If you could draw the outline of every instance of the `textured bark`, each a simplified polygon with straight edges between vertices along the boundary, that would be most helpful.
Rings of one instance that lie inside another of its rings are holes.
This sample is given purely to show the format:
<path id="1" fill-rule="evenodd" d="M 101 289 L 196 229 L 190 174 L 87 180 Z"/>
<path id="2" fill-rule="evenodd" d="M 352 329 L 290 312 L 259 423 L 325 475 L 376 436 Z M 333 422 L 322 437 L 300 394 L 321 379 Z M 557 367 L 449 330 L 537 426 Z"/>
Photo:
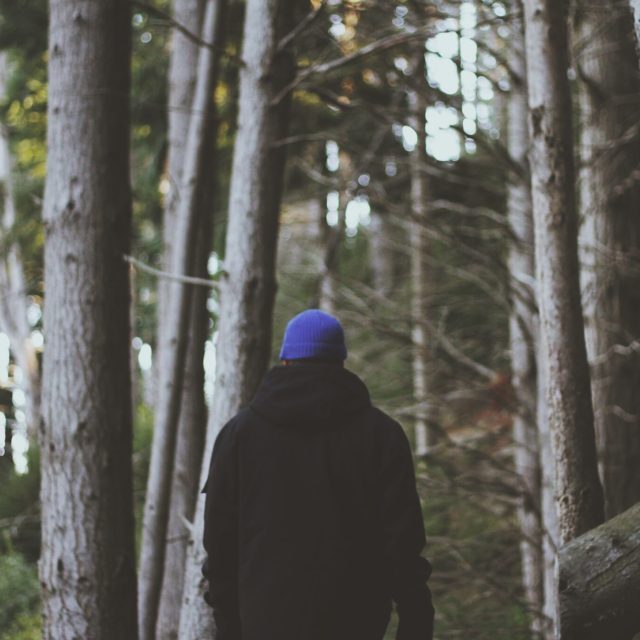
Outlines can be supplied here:
<path id="1" fill-rule="evenodd" d="M 277 44 L 290 29 L 293 8 L 282 0 L 247 0 L 240 84 L 238 126 L 233 159 L 224 268 L 226 274 L 222 281 L 216 367 L 216 384 L 213 409 L 210 414 L 201 479 L 204 484 L 215 437 L 222 426 L 255 391 L 267 367 L 271 348 L 272 316 L 275 291 L 275 266 L 278 223 L 285 159 L 284 146 L 273 147 L 273 142 L 286 135 L 289 119 L 289 95 L 273 106 L 271 100 L 293 77 L 294 68 L 292 58 L 286 49 L 277 51 Z M 212 636 L 213 618 L 203 599 L 202 563 L 204 559 L 202 543 L 204 496 L 200 496 L 197 504 L 188 554 L 179 636 L 181 640 L 197 640 Z"/>
<path id="2" fill-rule="evenodd" d="M 640 502 L 631 508 L 607 522 L 577 538 L 560 551 L 560 591 L 562 640 L 630 640 L 640 629 L 640 517 Z"/>
<path id="3" fill-rule="evenodd" d="M 168 75 L 168 140 L 167 177 L 169 185 L 163 216 L 163 239 L 164 243 L 163 268 L 168 271 L 172 268 L 175 243 L 176 216 L 180 200 L 185 154 L 197 75 L 199 46 L 179 30 L 174 29 L 171 39 L 171 50 Z M 202 25 L 204 0 L 173 0 L 173 18 L 192 33 L 200 34 Z M 168 282 L 161 280 L 158 284 L 158 330 L 162 330 L 170 292 Z M 156 376 L 161 367 L 163 342 L 159 332 L 156 350 Z"/>
<path id="4" fill-rule="evenodd" d="M 156 415 L 143 524 L 140 567 L 139 632 L 142 640 L 149 640 L 155 637 L 164 563 L 171 487 L 182 390 L 182 379 L 186 358 L 189 317 L 191 307 L 192 287 L 173 280 L 166 291 L 170 303 L 166 311 L 166 324 L 160 335 L 164 341 L 162 366 L 158 372 L 160 394 L 156 402 Z M 181 179 L 180 198 L 176 215 L 174 234 L 175 238 L 171 269 L 176 274 L 190 273 L 193 268 L 193 245 L 197 228 L 198 188 L 205 163 L 207 122 L 211 116 L 210 104 L 215 70 L 215 55 L 210 47 L 201 47 L 198 61 L 198 79 L 195 91 L 184 157 L 184 167 Z M 215 0 L 209 0 L 206 5 L 202 35 L 204 40 L 212 42 L 218 29 L 221 3 Z"/>
<path id="5" fill-rule="evenodd" d="M 559 610 L 557 568 L 557 554 L 559 543 L 558 513 L 556 507 L 555 474 L 555 463 L 549 419 L 548 394 L 546 378 L 548 369 L 546 362 L 546 353 L 543 347 L 538 322 L 536 326 L 537 382 L 538 395 L 537 412 L 538 435 L 540 452 L 541 480 L 542 547 L 543 557 L 543 565 L 544 625 L 542 631 L 543 638 L 550 640 L 557 637 L 559 630 Z"/>
<path id="6" fill-rule="evenodd" d="M 207 309 L 209 289 L 197 286 L 192 293 L 187 353 L 182 383 L 182 393 L 171 492 L 165 561 L 156 635 L 161 638 L 177 638 L 183 587 L 188 531 L 184 523 L 192 520 L 198 488 L 207 417 L 204 393 L 204 367 L 203 363 L 205 344 L 209 329 L 209 313 Z M 215 160 L 217 131 L 215 111 L 210 116 L 206 133 L 206 163 L 198 189 L 198 226 L 196 242 L 194 275 L 204 278 L 208 276 L 207 265 L 213 242 L 213 211 L 215 188 Z M 216 36 L 216 43 L 221 43 L 220 31 Z M 217 81 L 217 68 L 214 72 L 214 86 Z M 214 109 L 214 103 L 211 99 L 209 108 Z"/>
<path id="7" fill-rule="evenodd" d="M 512 4 L 511 68 L 518 77 L 514 78 L 508 105 L 508 151 L 520 171 L 510 179 L 507 191 L 507 208 L 512 237 L 508 262 L 511 284 L 510 340 L 512 381 L 518 409 L 513 418 L 513 436 L 515 452 L 515 467 L 521 481 L 518 515 L 522 536 L 520 545 L 524 593 L 531 611 L 532 634 L 540 633 L 543 628 L 541 615 L 544 607 L 543 585 L 544 581 L 541 516 L 541 478 L 540 451 L 536 419 L 538 397 L 536 351 L 536 322 L 534 239 L 527 157 L 528 146 L 526 87 L 525 80 L 524 37 L 520 1 L 514 0 Z"/>
<path id="8" fill-rule="evenodd" d="M 556 465 L 556 483 L 560 538 L 563 544 L 603 521 L 603 497 L 597 470 L 593 416 L 579 287 L 577 244 L 577 217 L 575 200 L 570 88 L 567 73 L 568 66 L 566 2 L 554 0 L 527 0 L 524 11 L 526 35 L 531 177 L 536 247 L 536 264 L 543 348 L 546 353 L 546 374 L 550 425 Z"/>
<path id="9" fill-rule="evenodd" d="M 2 258 L 0 262 L 0 329 L 8 335 L 13 358 L 20 368 L 24 375 L 23 389 L 26 397 L 27 426 L 29 434 L 35 438 L 37 426 L 40 420 L 41 383 L 36 351 L 31 339 L 31 328 L 28 321 L 27 312 L 29 301 L 25 277 L 18 243 L 12 242 L 10 246 L 1 246 Z M 12 175 L 12 160 L 8 132 L 4 123 L 0 123 L 0 195 L 1 199 L 0 228 L 6 235 L 11 231 L 16 221 L 16 212 L 13 192 Z M 8 78 L 7 52 L 0 52 L 0 100 L 6 100 L 6 85 Z"/>
<path id="10" fill-rule="evenodd" d="M 414 426 L 416 455 L 422 456 L 427 454 L 436 441 L 436 434 L 430 425 L 428 388 L 429 352 L 425 320 L 428 313 L 427 304 L 432 276 L 428 271 L 426 264 L 429 249 L 427 240 L 428 208 L 428 179 L 424 170 L 426 161 L 426 139 L 425 122 L 426 102 L 422 93 L 410 92 L 409 97 L 411 111 L 410 124 L 417 134 L 417 142 L 410 167 L 411 171 L 410 179 L 411 217 L 409 228 L 410 237 L 411 275 L 412 349 L 413 394 L 416 405 L 416 414 Z M 424 52 L 421 52 L 416 72 L 420 77 L 424 77 Z"/>
<path id="11" fill-rule="evenodd" d="M 77 0 L 54 0 L 50 3 L 47 179 L 44 198 L 46 301 L 43 320 L 46 337 L 43 370 L 43 404 L 40 430 L 42 547 L 39 566 L 43 597 L 43 638 L 54 640 L 73 638 L 114 640 L 136 638 L 136 595 L 131 456 L 132 438 L 128 269 L 122 255 L 129 253 L 131 214 L 129 167 L 130 4 L 124 0 L 100 3 Z"/>
<path id="12" fill-rule="evenodd" d="M 592 367 L 592 389 L 600 471 L 604 488 L 606 517 L 612 517 L 640 500 L 640 393 L 640 354 L 636 351 L 625 352 L 624 348 L 640 337 L 640 273 L 636 267 L 640 251 L 640 217 L 637 212 L 640 199 L 640 182 L 634 175 L 640 163 L 640 136 L 629 134 L 638 124 L 637 97 L 640 93 L 640 85 L 631 14 L 626 4 L 612 4 L 605 0 L 581 1 L 576 12 L 575 29 L 576 42 L 580 43 L 577 64 L 580 78 L 581 148 L 580 188 L 582 220 L 580 235 L 582 290 L 587 350 Z"/>
<path id="13" fill-rule="evenodd" d="M 156 633 L 156 637 L 166 639 L 177 639 L 184 580 L 185 564 L 189 531 L 185 523 L 192 520 L 198 488 L 199 473 L 202 462 L 202 453 L 206 428 L 207 414 L 204 398 L 204 374 L 203 361 L 205 344 L 209 329 L 209 316 L 206 306 L 208 290 L 201 287 L 193 292 L 190 315 L 189 343 L 182 382 L 182 398 L 176 445 L 167 530 L 165 558 Z M 205 229 L 203 224 L 199 229 L 196 276 L 207 277 L 206 267 L 210 249 L 211 224 Z"/>

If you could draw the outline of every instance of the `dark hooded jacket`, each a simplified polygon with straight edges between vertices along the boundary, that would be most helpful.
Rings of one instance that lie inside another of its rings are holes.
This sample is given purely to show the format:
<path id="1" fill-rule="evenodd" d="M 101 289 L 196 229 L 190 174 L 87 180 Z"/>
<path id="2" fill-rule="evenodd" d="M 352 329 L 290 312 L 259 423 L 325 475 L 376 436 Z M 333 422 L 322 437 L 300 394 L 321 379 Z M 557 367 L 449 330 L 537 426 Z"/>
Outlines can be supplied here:
<path id="1" fill-rule="evenodd" d="M 293 366 L 278 366 L 269 371 L 251 404 L 226 424 L 216 439 L 206 489 L 204 544 L 208 556 L 202 571 L 210 584 L 206 599 L 213 608 L 218 640 L 382 640 L 389 620 L 393 600 L 396 604 L 400 621 L 397 640 L 431 640 L 433 632 L 433 609 L 426 581 L 432 568 L 420 555 L 426 541 L 409 443 L 401 426 L 371 404 L 366 385 L 354 374 L 334 364 L 306 363 Z"/>

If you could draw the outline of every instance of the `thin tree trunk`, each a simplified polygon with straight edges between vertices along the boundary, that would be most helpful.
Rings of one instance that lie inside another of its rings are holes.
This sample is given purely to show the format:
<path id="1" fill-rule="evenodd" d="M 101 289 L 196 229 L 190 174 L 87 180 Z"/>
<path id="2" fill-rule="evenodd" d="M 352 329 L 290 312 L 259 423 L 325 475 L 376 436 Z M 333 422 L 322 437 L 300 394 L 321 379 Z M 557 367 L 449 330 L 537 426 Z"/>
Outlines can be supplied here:
<path id="1" fill-rule="evenodd" d="M 207 419 L 207 413 L 204 395 L 204 351 L 209 328 L 209 313 L 207 309 L 207 302 L 210 292 L 208 288 L 196 287 L 192 294 L 189 326 L 188 345 L 182 387 L 182 395 L 171 492 L 165 563 L 157 626 L 157 638 L 177 638 L 184 579 L 186 552 L 189 533 L 185 523 L 192 520 L 198 488 Z M 215 112 L 209 117 L 207 135 L 207 159 L 199 186 L 198 227 L 196 242 L 194 275 L 204 278 L 208 276 L 207 265 L 213 242 L 213 215 L 217 127 Z M 221 35 L 217 33 L 216 42 L 220 43 Z M 214 86 L 217 81 L 217 70 L 214 74 Z M 210 110 L 215 108 L 211 99 Z"/>
<path id="2" fill-rule="evenodd" d="M 272 316 L 275 293 L 275 266 L 278 223 L 285 159 L 284 146 L 273 147 L 273 142 L 286 136 L 289 119 L 289 95 L 274 106 L 271 99 L 293 78 L 293 59 L 287 50 L 277 50 L 281 37 L 290 30 L 293 8 L 282 0 L 247 0 L 240 84 L 238 125 L 231 178 L 229 213 L 224 266 L 225 276 L 222 281 L 217 349 L 214 409 L 210 414 L 201 479 L 204 484 L 215 437 L 222 426 L 254 393 L 268 364 L 271 348 Z M 181 640 L 198 640 L 212 636 L 213 618 L 204 601 L 201 568 L 204 557 L 202 544 L 204 496 L 199 496 L 188 555 L 179 636 Z"/>
<path id="3" fill-rule="evenodd" d="M 378 295 L 385 299 L 390 297 L 394 287 L 394 263 L 393 236 L 394 230 L 388 213 L 381 212 L 373 210 L 371 214 L 370 237 L 370 261 L 372 273 L 373 286 Z"/>
<path id="4" fill-rule="evenodd" d="M 628 0 L 633 14 L 635 32 L 636 44 L 636 48 L 638 53 L 638 57 L 640 61 L 640 0 Z"/>
<path id="5" fill-rule="evenodd" d="M 170 303 L 166 311 L 166 325 L 161 334 L 166 343 L 163 365 L 158 374 L 160 395 L 156 403 L 156 417 L 143 524 L 140 569 L 139 632 L 142 640 L 151 640 L 155 635 L 163 573 L 171 487 L 182 390 L 182 377 L 185 363 L 192 287 L 172 281 L 167 293 Z M 193 268 L 193 246 L 197 227 L 198 191 L 204 164 L 207 136 L 207 121 L 211 115 L 210 102 L 212 93 L 215 67 L 215 55 L 210 47 L 201 47 L 198 63 L 198 76 L 189 127 L 175 228 L 175 246 L 172 258 L 172 272 L 178 274 L 190 273 Z M 212 42 L 217 31 L 221 2 L 214 0 L 208 0 L 202 32 L 204 41 Z"/>
<path id="6" fill-rule="evenodd" d="M 555 463 L 549 419 L 548 392 L 546 379 L 548 368 L 546 364 L 546 352 L 542 346 L 539 317 L 535 323 L 537 366 L 537 418 L 541 473 L 541 508 L 543 565 L 544 625 L 541 635 L 547 640 L 553 640 L 559 634 L 559 606 L 558 593 L 557 558 L 559 542 L 558 517 L 556 506 L 555 475 Z"/>
<path id="7" fill-rule="evenodd" d="M 189 126 L 197 77 L 199 46 L 178 29 L 174 29 L 172 34 L 168 76 L 168 136 L 167 179 L 169 184 L 163 216 L 163 267 L 167 272 L 172 269 L 175 246 L 175 234 L 177 214 L 181 197 L 182 177 Z M 173 18 L 192 33 L 197 34 L 201 32 L 204 7 L 204 0 L 173 0 Z M 158 285 L 158 334 L 157 338 L 155 374 L 162 369 L 163 347 L 166 342 L 162 339 L 161 332 L 165 325 L 164 321 L 169 303 L 168 297 L 171 289 L 167 280 L 159 280 Z"/>
<path id="8" fill-rule="evenodd" d="M 336 274 L 340 249 L 345 230 L 345 216 L 344 211 L 339 205 L 338 212 L 338 220 L 335 227 L 329 226 L 325 219 L 321 221 L 323 236 L 323 256 L 320 276 L 317 287 L 316 299 L 312 305 L 319 308 L 332 315 L 336 315 Z M 323 208 L 321 217 L 324 218 L 325 213 Z M 342 192 L 341 205 L 345 194 Z"/>
<path id="9" fill-rule="evenodd" d="M 544 607 L 543 585 L 544 581 L 541 518 L 541 478 L 540 451 L 536 419 L 538 398 L 535 336 L 536 332 L 535 290 L 532 286 L 535 280 L 534 239 L 527 157 L 528 145 L 524 47 L 524 38 L 520 3 L 516 0 L 512 2 L 511 67 L 518 77 L 514 79 L 508 103 L 508 148 L 510 156 L 518 165 L 521 173 L 512 176 L 507 188 L 507 207 L 510 225 L 513 236 L 508 259 L 512 294 L 510 322 L 510 338 L 512 381 L 518 408 L 513 419 L 513 436 L 515 451 L 515 468 L 522 482 L 518 508 L 518 517 L 522 534 L 520 545 L 524 593 L 531 611 L 531 632 L 538 635 L 543 628 L 541 615 Z"/>
<path id="10" fill-rule="evenodd" d="M 417 141 L 411 164 L 411 219 L 409 223 L 411 264 L 412 345 L 413 385 L 413 394 L 417 409 L 414 426 L 416 455 L 425 456 L 437 441 L 436 434 L 431 424 L 428 405 L 429 397 L 429 353 L 426 322 L 428 311 L 428 299 L 434 274 L 428 272 L 426 265 L 429 249 L 427 237 L 428 211 L 428 180 L 425 172 L 426 160 L 426 145 L 425 114 L 427 105 L 422 92 L 412 91 L 409 95 L 411 113 L 410 124 L 417 134 Z M 416 67 L 420 87 L 424 82 L 424 51 L 421 50 Z"/>
<path id="11" fill-rule="evenodd" d="M 637 212 L 640 199 L 640 183 L 634 175 L 640 161 L 640 137 L 632 132 L 638 123 L 637 97 L 640 93 L 640 84 L 631 15 L 627 6 L 602 0 L 581 2 L 576 12 L 575 33 L 580 52 L 577 62 L 580 76 L 581 150 L 580 194 L 583 223 L 580 232 L 583 306 L 587 349 L 592 366 L 592 391 L 594 402 L 595 426 L 601 476 L 604 488 L 606 517 L 612 517 L 640 500 L 640 355 L 632 349 L 630 353 L 615 353 L 640 337 L 640 273 L 636 267 L 640 251 L 640 217 Z"/>
<path id="12" fill-rule="evenodd" d="M 524 13 L 526 35 L 531 176 L 536 246 L 536 264 L 543 348 L 546 354 L 549 418 L 556 465 L 556 482 L 560 537 L 563 544 L 603 521 L 603 498 L 597 468 L 589 373 L 580 300 L 577 247 L 577 217 L 575 200 L 570 88 L 567 73 L 568 68 L 566 3 L 558 0 L 526 0 Z"/>
<path id="13" fill-rule="evenodd" d="M 39 367 L 35 348 L 31 339 L 31 328 L 28 321 L 27 310 L 29 303 L 26 282 L 18 244 L 14 242 L 8 247 L 3 247 L 4 256 L 0 264 L 0 328 L 8 335 L 13 356 L 24 375 L 24 389 L 27 403 L 26 408 L 28 433 L 35 438 L 40 419 L 41 385 Z M 16 214 L 12 178 L 12 163 L 8 132 L 4 123 L 0 123 L 0 183 L 2 200 L 0 218 L 0 229 L 7 234 L 11 231 L 16 221 Z M 8 78 L 7 52 L 0 52 L 0 99 L 6 99 L 6 85 Z"/>
<path id="14" fill-rule="evenodd" d="M 40 428 L 42 549 L 39 566 L 43 597 L 43 637 L 47 639 L 79 638 L 111 640 L 136 638 L 136 594 L 131 451 L 132 447 L 132 417 L 130 371 L 129 282 L 123 255 L 129 253 L 131 217 L 129 170 L 130 4 L 124 0 L 100 3 L 77 0 L 52 0 L 50 7 L 48 125 L 48 167 L 44 197 L 46 302 L 44 313 L 45 337 L 42 420 Z"/>

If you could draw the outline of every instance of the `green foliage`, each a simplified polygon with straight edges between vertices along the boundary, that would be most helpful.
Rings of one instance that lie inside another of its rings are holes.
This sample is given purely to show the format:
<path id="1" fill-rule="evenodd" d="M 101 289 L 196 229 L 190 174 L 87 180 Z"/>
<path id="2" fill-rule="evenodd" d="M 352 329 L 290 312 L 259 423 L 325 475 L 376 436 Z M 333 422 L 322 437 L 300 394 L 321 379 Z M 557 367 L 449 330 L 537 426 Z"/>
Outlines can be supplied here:
<path id="1" fill-rule="evenodd" d="M 40 612 L 36 612 L 29 614 L 20 614 L 6 632 L 2 633 L 0 630 L 0 640 L 40 640 L 42 633 L 42 622 Z"/>
<path id="2" fill-rule="evenodd" d="M 27 563 L 20 554 L 0 555 L 0 633 L 4 633 L 0 637 L 6 640 L 22 638 L 26 639 L 32 637 L 26 634 L 34 629 L 34 617 L 38 614 L 39 598 L 39 585 L 36 570 L 32 563 Z"/>
<path id="3" fill-rule="evenodd" d="M 136 548 L 139 549 L 143 517 L 144 501 L 150 457 L 151 445 L 153 433 L 153 409 L 140 401 L 135 408 L 133 438 L 133 469 L 134 491 L 134 507 L 136 527 Z"/>
<path id="4" fill-rule="evenodd" d="M 4 476 L 0 485 L 0 524 L 0 553 L 6 553 L 12 550 L 20 552 L 25 559 L 31 562 L 35 562 L 39 555 L 40 536 L 39 527 L 39 489 L 40 479 L 38 450 L 32 446 L 28 453 L 28 472 L 24 474 L 17 474 L 12 464 Z"/>

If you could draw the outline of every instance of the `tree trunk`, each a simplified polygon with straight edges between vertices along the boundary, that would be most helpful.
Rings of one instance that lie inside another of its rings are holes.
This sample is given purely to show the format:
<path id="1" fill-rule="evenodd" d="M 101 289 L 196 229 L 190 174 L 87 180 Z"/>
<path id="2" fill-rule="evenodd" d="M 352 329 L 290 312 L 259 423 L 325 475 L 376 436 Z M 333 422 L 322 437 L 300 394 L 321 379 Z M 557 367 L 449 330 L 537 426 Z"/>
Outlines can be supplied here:
<path id="1" fill-rule="evenodd" d="M 340 249 L 345 230 L 345 218 L 344 209 L 340 206 L 345 195 L 342 191 L 338 211 L 338 220 L 335 227 L 329 226 L 325 219 L 325 209 L 321 209 L 322 217 L 321 223 L 322 229 L 323 253 L 321 271 L 317 287 L 316 298 L 312 305 L 332 315 L 336 315 L 336 273 Z"/>
<path id="2" fill-rule="evenodd" d="M 173 280 L 166 292 L 170 303 L 166 311 L 166 324 L 160 335 L 165 342 L 162 367 L 158 372 L 160 394 L 156 403 L 156 415 L 143 524 L 140 569 L 139 632 L 142 640 L 151 640 L 155 635 L 164 564 L 171 487 L 182 390 L 182 377 L 185 365 L 192 287 Z M 212 93 L 215 68 L 215 54 L 210 47 L 201 47 L 198 63 L 198 80 L 195 91 L 185 153 L 178 209 L 176 215 L 175 241 L 172 259 L 173 274 L 189 274 L 193 268 L 193 245 L 197 228 L 198 190 L 204 166 L 207 136 L 207 121 L 211 116 L 210 102 Z M 221 2 L 214 0 L 207 0 L 202 36 L 205 41 L 212 42 L 218 29 Z"/>
<path id="3" fill-rule="evenodd" d="M 163 216 L 163 268 L 167 271 L 171 271 L 175 250 L 175 233 L 177 212 L 181 196 L 182 177 L 189 126 L 197 77 L 199 46 L 178 29 L 174 29 L 171 38 L 171 50 L 168 75 L 168 137 L 167 178 L 169 185 Z M 193 34 L 200 34 L 202 25 L 204 6 L 204 0 L 173 0 L 173 18 Z M 155 374 L 162 369 L 162 350 L 165 342 L 161 337 L 170 291 L 169 282 L 161 279 L 158 283 L 158 302 L 157 306 L 158 328 Z"/>
<path id="4" fill-rule="evenodd" d="M 534 240 L 527 158 L 528 145 L 524 47 L 524 37 L 520 3 L 516 0 L 512 2 L 511 67 L 518 77 L 513 79 L 508 105 L 508 148 L 510 156 L 518 165 L 519 173 L 512 176 L 507 189 L 507 207 L 512 236 L 508 262 L 511 284 L 510 344 L 511 354 L 512 382 L 518 408 L 513 419 L 513 436 L 515 451 L 515 467 L 521 481 L 518 515 L 522 536 L 520 547 L 524 593 L 531 611 L 532 634 L 539 634 L 543 630 L 542 615 L 544 604 L 543 587 L 544 583 L 541 516 L 541 478 L 540 451 L 536 419 L 538 398 L 536 352 L 536 321 Z"/>
<path id="5" fill-rule="evenodd" d="M 129 253 L 131 214 L 129 174 L 130 3 L 123 0 L 100 3 L 77 0 L 52 0 L 50 7 L 48 127 L 48 167 L 44 198 L 46 303 L 44 313 L 45 340 L 42 419 L 40 428 L 42 549 L 39 566 L 43 597 L 43 637 L 47 639 L 78 638 L 110 640 L 136 638 L 136 593 L 131 452 L 132 446 L 132 417 L 129 350 L 130 346 L 128 269 L 122 255 Z"/>
<path id="6" fill-rule="evenodd" d="M 177 638 L 183 589 L 188 530 L 184 523 L 192 520 L 198 488 L 207 419 L 207 413 L 204 395 L 204 381 L 205 375 L 203 362 L 206 339 L 209 331 L 209 313 L 206 305 L 211 290 L 204 287 L 196 287 L 192 293 L 187 353 L 182 384 L 182 392 L 172 484 L 168 525 L 166 553 L 156 635 L 161 638 Z M 206 136 L 207 159 L 199 186 L 198 203 L 198 229 L 196 241 L 194 275 L 204 278 L 208 276 L 207 265 L 213 242 L 213 212 L 215 189 L 215 161 L 217 130 L 214 104 L 211 100 L 210 108 L 214 110 L 209 118 Z M 216 35 L 216 42 L 221 43 L 221 32 Z M 214 73 L 214 86 L 217 80 L 217 69 Z"/>
<path id="7" fill-rule="evenodd" d="M 563 640 L 630 640 L 640 629 L 640 518 L 640 502 L 631 508 L 600 526 L 575 539 L 560 551 L 560 580 L 561 626 Z"/>
<path id="8" fill-rule="evenodd" d="M 580 301 L 577 247 L 577 218 L 575 200 L 570 88 L 567 76 L 568 65 L 566 3 L 556 0 L 527 0 L 524 11 L 526 35 L 531 175 L 536 247 L 536 264 L 543 348 L 546 352 L 549 416 L 556 467 L 556 482 L 560 537 L 563 544 L 603 521 L 602 488 L 598 479 L 589 374 Z"/>
<path id="9" fill-rule="evenodd" d="M 635 29 L 636 47 L 638 54 L 640 60 L 640 0 L 628 0 L 633 13 L 634 25 Z"/>
<path id="10" fill-rule="evenodd" d="M 25 277 L 18 245 L 13 241 L 10 247 L 2 247 L 4 257 L 0 262 L 0 328 L 8 335 L 13 356 L 24 375 L 24 388 L 27 404 L 26 408 L 28 433 L 35 438 L 40 418 L 40 374 L 36 351 L 31 339 L 31 328 L 28 321 L 27 310 L 29 302 Z M 1 198 L 0 229 L 8 234 L 14 226 L 16 213 L 13 192 L 11 155 L 8 132 L 4 123 L 0 123 L 0 176 Z M 0 52 L 0 100 L 6 100 L 6 84 L 8 80 L 8 65 L 6 52 Z"/>
<path id="11" fill-rule="evenodd" d="M 229 217 L 224 264 L 225 276 L 222 281 L 217 349 L 214 409 L 210 415 L 200 484 L 206 480 L 213 443 L 220 428 L 254 393 L 268 364 L 271 348 L 272 316 L 275 293 L 275 266 L 278 223 L 285 159 L 285 148 L 272 144 L 286 135 L 289 121 L 289 95 L 272 105 L 272 98 L 294 77 L 293 59 L 287 50 L 277 50 L 281 37 L 290 30 L 293 8 L 282 0 L 248 0 L 244 27 L 243 64 L 240 73 L 239 112 L 230 189 Z M 204 496 L 200 496 L 197 505 L 188 555 L 179 637 L 183 640 L 197 640 L 212 636 L 213 618 L 204 601 L 201 568 L 204 557 L 202 542 Z"/>
<path id="12" fill-rule="evenodd" d="M 393 240 L 394 230 L 390 218 L 390 214 L 373 210 L 371 213 L 370 240 L 369 246 L 373 285 L 374 289 L 382 299 L 389 299 L 394 288 L 394 273 L 395 269 L 394 260 Z"/>
<path id="13" fill-rule="evenodd" d="M 635 350 L 625 351 L 629 344 L 640 337 L 640 273 L 637 268 L 637 257 L 640 253 L 640 217 L 637 212 L 640 199 L 640 182 L 633 176 L 640 160 L 640 136 L 631 133 L 639 120 L 635 101 L 640 93 L 640 84 L 631 15 L 626 5 L 609 3 L 605 0 L 592 0 L 580 4 L 576 12 L 575 33 L 580 52 L 577 62 L 580 76 L 581 150 L 580 194 L 583 221 L 580 234 L 583 303 L 587 349 L 592 366 L 592 389 L 600 470 L 604 488 L 606 517 L 612 517 L 640 500 L 640 393 L 640 355 Z"/>
<path id="14" fill-rule="evenodd" d="M 558 516 L 556 505 L 555 476 L 555 465 L 550 426 L 548 401 L 546 352 L 542 344 L 539 318 L 535 327 L 536 334 L 537 376 L 537 418 L 541 473 L 541 509 L 543 565 L 544 625 L 541 635 L 547 640 L 552 640 L 559 635 L 559 612 L 557 568 L 557 555 L 559 543 Z"/>
<path id="15" fill-rule="evenodd" d="M 410 179 L 411 217 L 409 227 L 410 238 L 411 274 L 412 352 L 413 394 L 417 409 L 414 426 L 415 434 L 415 451 L 418 456 L 425 456 L 437 441 L 436 434 L 432 426 L 429 411 L 429 389 L 428 372 L 430 368 L 426 321 L 428 312 L 428 300 L 433 278 L 426 265 L 429 250 L 427 238 L 428 210 L 427 206 L 428 192 L 428 180 L 425 172 L 426 160 L 426 142 L 425 115 L 427 104 L 421 91 L 413 91 L 408 94 L 411 112 L 410 124 L 417 134 L 417 142 L 410 165 Z M 421 89 L 424 82 L 424 51 L 421 50 L 415 72 L 419 78 L 418 83 Z"/>

